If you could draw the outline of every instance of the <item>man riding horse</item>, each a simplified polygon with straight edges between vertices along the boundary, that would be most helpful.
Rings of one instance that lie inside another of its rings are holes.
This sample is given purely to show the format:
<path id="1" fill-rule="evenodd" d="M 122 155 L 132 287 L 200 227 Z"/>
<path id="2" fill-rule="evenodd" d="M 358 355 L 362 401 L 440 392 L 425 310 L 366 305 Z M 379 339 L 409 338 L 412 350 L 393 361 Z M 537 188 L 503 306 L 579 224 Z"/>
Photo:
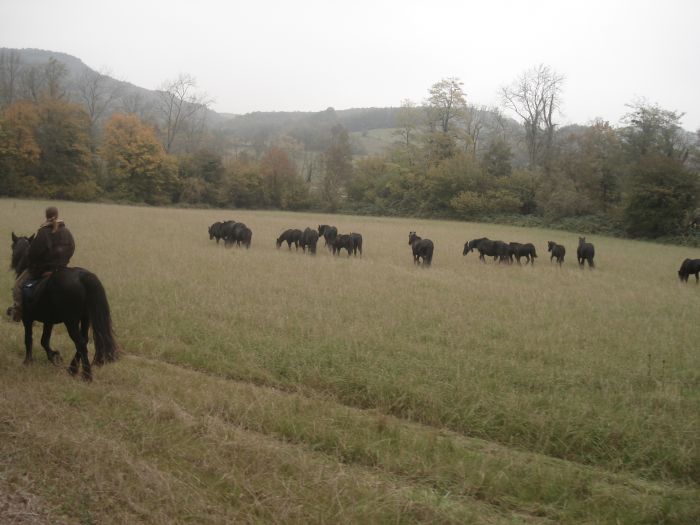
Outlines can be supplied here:
<path id="1" fill-rule="evenodd" d="M 56 270 L 67 266 L 75 250 L 75 244 L 72 234 L 63 221 L 58 219 L 58 209 L 52 206 L 47 208 L 45 212 L 46 220 L 40 227 L 31 243 L 28 253 L 28 268 L 20 274 L 16 280 L 13 290 L 14 305 L 7 311 L 14 321 L 22 321 L 22 288 L 27 281 L 40 279 L 44 276 L 50 274 Z"/>

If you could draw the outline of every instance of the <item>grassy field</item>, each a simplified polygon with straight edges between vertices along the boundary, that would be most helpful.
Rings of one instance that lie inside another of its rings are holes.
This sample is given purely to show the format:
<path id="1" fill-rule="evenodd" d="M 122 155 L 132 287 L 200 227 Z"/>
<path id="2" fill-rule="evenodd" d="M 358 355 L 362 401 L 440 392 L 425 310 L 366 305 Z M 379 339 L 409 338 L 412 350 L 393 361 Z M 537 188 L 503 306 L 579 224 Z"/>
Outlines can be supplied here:
<path id="1" fill-rule="evenodd" d="M 0 322 L 0 522 L 42 523 L 700 523 L 700 286 L 679 284 L 676 273 L 684 257 L 700 258 L 700 251 L 595 236 L 597 269 L 581 271 L 575 261 L 576 234 L 471 223 L 269 212 L 161 209 L 59 202 L 59 210 L 76 237 L 77 249 L 72 264 L 94 270 L 106 287 L 123 359 L 96 371 L 89 385 L 48 364 L 37 340 L 35 365 L 23 367 L 23 331 L 17 323 Z M 285 228 L 313 226 L 334 223 L 341 232 L 358 231 L 364 235 L 364 258 L 332 257 L 322 246 L 315 258 L 275 247 L 275 239 Z M 535 243 L 539 257 L 534 267 L 480 264 L 474 254 L 462 257 L 463 242 L 480 236 Z M 46 202 L 0 199 L 0 259 L 9 265 L 10 231 L 29 235 L 41 221 Z M 253 231 L 252 249 L 225 249 L 207 238 L 207 225 L 222 219 L 243 220 Z M 410 229 L 436 242 L 432 269 L 414 267 L 407 239 Z M 568 247 L 563 268 L 549 263 L 545 241 L 554 240 Z M 65 360 L 74 350 L 62 327 L 53 336 Z M 13 276 L 8 269 L 0 277 L 8 306 Z"/>

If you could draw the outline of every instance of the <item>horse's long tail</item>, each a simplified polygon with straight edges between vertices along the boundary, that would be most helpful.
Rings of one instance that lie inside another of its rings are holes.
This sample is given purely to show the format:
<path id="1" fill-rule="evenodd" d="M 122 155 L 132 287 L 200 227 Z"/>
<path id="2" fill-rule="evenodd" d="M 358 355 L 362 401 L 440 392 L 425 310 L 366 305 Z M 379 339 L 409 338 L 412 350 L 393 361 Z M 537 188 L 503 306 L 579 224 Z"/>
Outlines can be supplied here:
<path id="1" fill-rule="evenodd" d="M 117 356 L 117 347 L 113 332 L 109 305 L 103 285 L 96 275 L 86 271 L 81 274 L 80 279 L 86 290 L 86 296 L 88 312 L 93 329 L 93 335 L 95 344 L 97 361 L 100 361 L 99 356 L 103 356 L 108 362 L 116 360 Z"/>
<path id="2" fill-rule="evenodd" d="M 432 262 L 433 253 L 434 249 L 434 246 L 431 242 L 426 248 L 426 257 L 424 257 L 424 265 L 427 259 L 427 266 L 430 266 Z"/>

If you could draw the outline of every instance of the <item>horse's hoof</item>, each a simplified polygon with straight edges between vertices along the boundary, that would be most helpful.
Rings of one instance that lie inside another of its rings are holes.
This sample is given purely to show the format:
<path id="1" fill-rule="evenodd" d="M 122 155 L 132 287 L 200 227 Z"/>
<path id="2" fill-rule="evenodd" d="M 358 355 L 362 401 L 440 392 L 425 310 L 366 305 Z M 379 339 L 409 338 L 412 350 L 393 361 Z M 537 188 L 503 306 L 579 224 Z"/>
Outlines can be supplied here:
<path id="1" fill-rule="evenodd" d="M 88 383 L 92 382 L 92 375 L 83 373 L 81 376 L 81 378 L 84 382 Z"/>
<path id="2" fill-rule="evenodd" d="M 34 361 L 33 359 L 27 359 L 25 358 L 24 362 L 23 360 L 23 365 L 28 366 L 32 365 Z"/>
<path id="3" fill-rule="evenodd" d="M 75 368 L 69 366 L 67 369 L 67 371 L 71 376 L 75 376 L 77 374 L 78 370 L 79 369 Z"/>

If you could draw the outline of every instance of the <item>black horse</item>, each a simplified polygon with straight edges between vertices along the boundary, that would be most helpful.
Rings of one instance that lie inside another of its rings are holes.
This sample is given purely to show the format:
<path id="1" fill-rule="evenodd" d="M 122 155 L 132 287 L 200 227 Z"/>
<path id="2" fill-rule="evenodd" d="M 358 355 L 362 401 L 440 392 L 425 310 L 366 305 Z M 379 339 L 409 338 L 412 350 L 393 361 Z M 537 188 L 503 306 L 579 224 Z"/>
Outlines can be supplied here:
<path id="1" fill-rule="evenodd" d="M 477 238 L 479 239 L 474 239 L 465 243 L 464 246 L 463 252 L 463 256 L 465 256 L 472 251 L 477 248 L 478 244 L 482 242 L 483 241 L 487 241 L 490 239 L 484 238 Z"/>
<path id="2" fill-rule="evenodd" d="M 340 255 L 341 249 L 347 249 L 348 257 L 353 254 L 354 248 L 354 241 L 351 235 L 347 234 L 341 234 L 336 237 L 331 246 L 333 255 Z"/>
<path id="3" fill-rule="evenodd" d="M 300 241 L 300 245 L 304 253 L 308 247 L 310 254 L 315 255 L 319 236 L 318 232 L 312 229 L 307 227 L 303 232 Z"/>
<path id="4" fill-rule="evenodd" d="M 294 244 L 297 251 L 298 249 L 302 234 L 302 231 L 298 229 L 288 229 L 283 232 L 276 240 L 276 245 L 279 250 L 283 242 L 287 242 L 289 250 L 291 250 L 291 245 Z"/>
<path id="5" fill-rule="evenodd" d="M 92 372 L 87 349 L 89 328 L 92 324 L 95 347 L 94 365 L 98 366 L 115 360 L 117 356 L 117 347 L 113 332 L 109 306 L 104 288 L 96 275 L 82 268 L 75 267 L 57 269 L 34 286 L 34 296 L 23 298 L 22 319 L 25 332 L 25 365 L 33 362 L 32 350 L 33 340 L 32 327 L 34 320 L 43 323 L 41 343 L 50 362 L 56 365 L 61 363 L 60 353 L 51 349 L 50 342 L 53 326 L 61 323 L 65 324 L 69 335 L 76 347 L 76 352 L 67 370 L 73 375 L 77 374 L 82 363 L 82 375 L 85 380 L 92 381 Z M 26 269 L 27 253 L 33 237 L 19 237 L 12 233 L 12 267 L 18 276 Z"/>
<path id="6" fill-rule="evenodd" d="M 525 257 L 526 259 L 526 264 L 531 263 L 529 264 L 534 265 L 534 260 L 537 256 L 535 247 L 532 243 L 520 244 L 522 243 L 511 242 L 509 245 L 509 258 L 512 262 L 512 255 L 516 258 L 518 264 L 521 264 L 520 258 Z"/>
<path id="7" fill-rule="evenodd" d="M 250 248 L 252 240 L 252 230 L 243 224 L 243 227 L 238 231 L 237 242 L 239 245 L 241 244 L 246 247 L 246 250 Z"/>
<path id="8" fill-rule="evenodd" d="M 588 262 L 589 268 L 594 268 L 594 261 L 595 251 L 593 243 L 587 243 L 585 237 L 579 237 L 579 243 L 577 249 L 577 254 L 578 262 L 581 268 L 583 268 L 586 261 Z"/>
<path id="9" fill-rule="evenodd" d="M 485 262 L 485 256 L 489 256 L 500 262 L 510 262 L 510 250 L 509 245 L 502 241 L 493 241 L 486 238 L 481 238 L 479 239 L 475 239 L 465 244 L 463 255 L 465 255 L 475 249 L 479 252 L 479 259 L 483 262 Z"/>
<path id="10" fill-rule="evenodd" d="M 354 232 L 349 234 L 339 234 L 335 239 L 331 245 L 333 255 L 340 254 L 342 249 L 346 249 L 349 255 L 347 256 L 360 254 L 362 257 L 362 244 L 363 240 L 361 234 Z"/>
<path id="11" fill-rule="evenodd" d="M 224 239 L 226 247 L 230 247 L 235 243 L 238 247 L 243 243 L 246 247 L 250 248 L 250 237 L 252 237 L 252 233 L 243 222 L 227 221 L 222 225 L 222 238 Z"/>
<path id="12" fill-rule="evenodd" d="M 217 245 L 222 237 L 221 229 L 224 223 L 220 222 L 214 222 L 208 229 L 210 240 L 216 239 Z"/>
<path id="13" fill-rule="evenodd" d="M 360 256 L 362 256 L 362 252 L 363 240 L 362 235 L 359 233 L 353 232 L 349 234 L 353 240 L 353 253 L 355 256 L 359 252 Z"/>
<path id="14" fill-rule="evenodd" d="M 324 246 L 325 246 L 332 250 L 333 244 L 336 239 L 338 235 L 338 231 L 336 227 L 324 224 L 318 226 L 318 235 L 323 237 L 325 242 Z"/>
<path id="15" fill-rule="evenodd" d="M 235 240 L 235 233 L 236 225 L 241 224 L 233 220 L 223 221 L 219 229 L 220 238 L 224 240 L 224 246 L 229 247 Z"/>
<path id="16" fill-rule="evenodd" d="M 551 252 L 550 263 L 555 257 L 557 262 L 561 266 L 564 261 L 565 253 L 566 251 L 564 246 L 556 243 L 552 241 L 548 241 L 548 252 Z"/>
<path id="17" fill-rule="evenodd" d="M 690 274 L 694 274 L 696 279 L 696 285 L 700 280 L 700 259 L 685 259 L 682 264 L 678 272 L 679 278 L 682 282 L 687 282 Z"/>
<path id="18" fill-rule="evenodd" d="M 413 254 L 414 264 L 419 265 L 422 259 L 423 266 L 431 266 L 434 248 L 433 242 L 429 239 L 423 239 L 417 235 L 415 231 L 411 231 L 409 234 L 409 240 L 408 244 L 411 245 Z"/>

